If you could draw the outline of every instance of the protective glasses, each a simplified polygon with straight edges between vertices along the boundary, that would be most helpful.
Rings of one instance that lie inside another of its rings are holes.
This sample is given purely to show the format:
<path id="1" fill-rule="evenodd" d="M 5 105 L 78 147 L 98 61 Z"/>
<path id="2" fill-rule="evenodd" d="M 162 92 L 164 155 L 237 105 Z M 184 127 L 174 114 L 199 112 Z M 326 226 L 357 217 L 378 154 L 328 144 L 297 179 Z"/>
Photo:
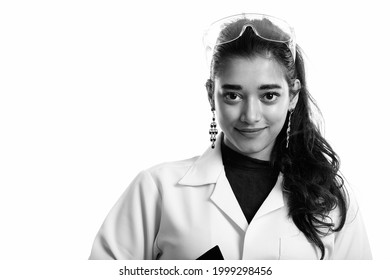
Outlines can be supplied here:
<path id="1" fill-rule="evenodd" d="M 251 27 L 256 35 L 265 40 L 284 44 L 288 47 L 292 54 L 294 61 L 296 56 L 296 46 L 294 29 L 289 24 L 283 20 L 278 18 L 262 14 L 250 13 L 244 13 L 227 17 L 226 17 L 215 22 L 206 30 L 203 38 L 203 42 L 205 47 L 207 60 L 210 62 L 216 46 L 231 42 L 239 38 L 244 32 L 247 27 Z M 242 25 L 242 28 L 230 28 L 226 29 L 231 23 L 237 23 L 238 27 Z"/>

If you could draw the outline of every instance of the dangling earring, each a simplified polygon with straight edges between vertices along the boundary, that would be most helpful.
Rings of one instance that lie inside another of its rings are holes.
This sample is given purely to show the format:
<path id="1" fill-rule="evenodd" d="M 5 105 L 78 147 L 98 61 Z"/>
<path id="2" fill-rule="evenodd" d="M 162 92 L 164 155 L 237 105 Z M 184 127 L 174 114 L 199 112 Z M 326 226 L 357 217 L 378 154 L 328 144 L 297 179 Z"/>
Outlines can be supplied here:
<path id="1" fill-rule="evenodd" d="M 215 109 L 212 109 L 213 117 L 212 116 L 212 121 L 210 125 L 210 131 L 209 129 L 210 138 L 211 144 L 212 142 L 211 148 L 215 148 L 216 135 L 218 134 L 217 125 L 215 121 Z"/>
<path id="2" fill-rule="evenodd" d="M 292 109 L 289 113 L 288 127 L 287 128 L 286 135 L 287 133 L 286 142 L 286 149 L 288 149 L 290 137 L 291 123 L 291 118 L 293 111 Z"/>

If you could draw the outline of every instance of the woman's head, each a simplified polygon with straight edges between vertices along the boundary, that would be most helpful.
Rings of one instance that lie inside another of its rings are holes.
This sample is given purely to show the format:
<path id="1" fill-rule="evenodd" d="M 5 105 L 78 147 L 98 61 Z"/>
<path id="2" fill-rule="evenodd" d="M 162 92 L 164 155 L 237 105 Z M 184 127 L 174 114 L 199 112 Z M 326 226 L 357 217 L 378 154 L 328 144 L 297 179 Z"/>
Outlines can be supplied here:
<path id="1" fill-rule="evenodd" d="M 228 42 L 215 47 L 211 63 L 210 78 L 207 83 L 208 95 L 211 107 L 216 110 L 218 121 L 224 133 L 226 145 L 249 156 L 265 160 L 269 160 L 277 138 L 281 131 L 285 138 L 285 125 L 288 113 L 293 111 L 300 99 L 307 99 L 306 93 L 300 94 L 302 84 L 300 77 L 304 81 L 303 68 L 297 69 L 296 64 L 302 65 L 299 52 L 296 58 L 300 63 L 295 63 L 292 51 L 296 49 L 284 43 L 266 40 L 258 36 L 257 30 L 263 29 L 262 35 L 269 36 L 264 32 L 269 31 L 280 35 L 280 40 L 285 39 L 287 35 L 270 21 L 266 19 L 251 21 L 249 26 L 247 20 L 238 20 L 227 25 L 219 34 L 218 41 Z M 234 38 L 242 30 L 241 36 Z"/>

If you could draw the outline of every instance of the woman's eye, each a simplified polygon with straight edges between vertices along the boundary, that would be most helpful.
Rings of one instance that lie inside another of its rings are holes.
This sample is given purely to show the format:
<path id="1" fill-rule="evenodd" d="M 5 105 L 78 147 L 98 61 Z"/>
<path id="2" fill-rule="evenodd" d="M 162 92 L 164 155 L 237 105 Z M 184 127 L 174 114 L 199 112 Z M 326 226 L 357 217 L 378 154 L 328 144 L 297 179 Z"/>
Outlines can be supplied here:
<path id="1" fill-rule="evenodd" d="M 270 103 L 276 100 L 278 96 L 278 94 L 276 93 L 267 93 L 263 95 L 262 98 L 265 102 Z"/>
<path id="2" fill-rule="evenodd" d="M 224 94 L 224 98 L 228 101 L 232 102 L 239 101 L 241 99 L 239 95 L 239 94 L 232 92 L 228 92 Z"/>

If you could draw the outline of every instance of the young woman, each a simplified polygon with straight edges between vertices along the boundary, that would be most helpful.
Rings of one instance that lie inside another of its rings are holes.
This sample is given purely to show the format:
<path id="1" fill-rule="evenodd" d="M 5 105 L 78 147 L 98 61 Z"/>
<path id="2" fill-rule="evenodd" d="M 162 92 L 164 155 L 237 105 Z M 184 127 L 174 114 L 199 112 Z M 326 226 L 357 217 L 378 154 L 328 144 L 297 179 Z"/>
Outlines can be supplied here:
<path id="1" fill-rule="evenodd" d="M 90 259 L 337 259 L 371 259 L 371 253 L 363 222 L 357 205 L 351 193 L 346 192 L 343 179 L 339 175 L 339 161 L 337 155 L 322 136 L 312 119 L 311 110 L 312 100 L 306 87 L 304 64 L 300 50 L 296 45 L 293 29 L 281 19 L 258 14 L 243 14 L 226 18 L 214 23 L 205 35 L 205 43 L 211 55 L 211 71 L 206 86 L 213 116 L 210 132 L 211 147 L 201 156 L 182 161 L 162 164 L 141 172 L 134 180 L 108 215 L 94 242 Z M 216 116 L 221 132 L 217 132 Z"/>

